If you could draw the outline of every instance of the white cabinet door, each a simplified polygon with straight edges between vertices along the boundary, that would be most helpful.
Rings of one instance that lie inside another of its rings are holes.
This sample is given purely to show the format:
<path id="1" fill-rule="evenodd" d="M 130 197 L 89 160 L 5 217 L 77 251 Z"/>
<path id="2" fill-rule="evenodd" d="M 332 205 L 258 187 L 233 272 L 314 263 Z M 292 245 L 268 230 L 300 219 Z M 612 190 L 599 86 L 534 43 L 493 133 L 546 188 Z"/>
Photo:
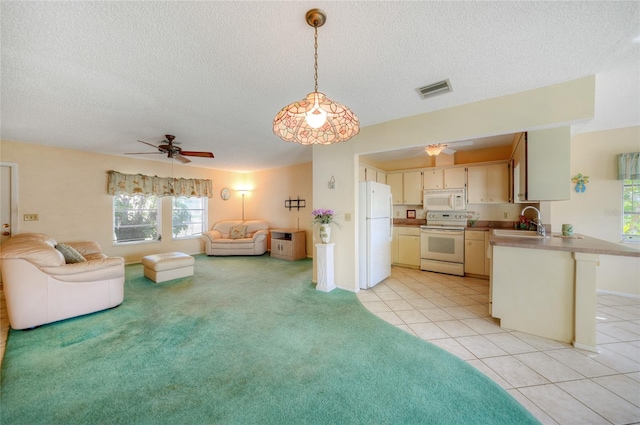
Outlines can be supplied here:
<path id="1" fill-rule="evenodd" d="M 563 184 L 571 180 L 570 167 L 570 127 L 562 127 L 543 130 L 531 131 L 527 133 L 527 199 L 537 201 L 570 200 L 570 184 Z"/>
<path id="2" fill-rule="evenodd" d="M 430 189 L 442 189 L 444 180 L 444 174 L 442 169 L 438 169 L 432 168 L 433 169 L 428 169 L 424 171 L 423 176 L 423 184 L 425 190 Z"/>
<path id="3" fill-rule="evenodd" d="M 359 167 L 359 182 L 366 181 L 366 173 L 367 169 L 365 165 L 360 164 Z"/>
<path id="4" fill-rule="evenodd" d="M 452 168 L 444 169 L 444 186 L 446 189 L 461 188 L 465 188 L 466 176 L 465 168 L 461 167 L 457 168 Z"/>
<path id="5" fill-rule="evenodd" d="M 392 234 L 391 251 L 391 262 L 394 263 L 398 263 L 398 251 L 399 243 L 398 228 L 394 226 Z"/>
<path id="6" fill-rule="evenodd" d="M 413 171 L 411 172 L 404 172 L 403 175 L 404 204 L 411 205 L 419 205 L 423 203 L 422 176 L 422 171 Z"/>
<path id="7" fill-rule="evenodd" d="M 392 197 L 394 205 L 399 205 L 403 204 L 403 173 L 388 173 L 387 176 L 387 183 L 391 188 Z"/>
<path id="8" fill-rule="evenodd" d="M 476 166 L 467 168 L 467 199 L 469 204 L 480 204 L 488 202 L 487 189 L 488 180 L 487 171 L 487 166 Z"/>
<path id="9" fill-rule="evenodd" d="M 484 231 L 465 231 L 465 260 L 464 267 L 465 273 L 468 273 L 482 276 L 487 274 L 485 270 L 486 263 L 485 244 L 485 233 L 489 233 Z"/>
<path id="10" fill-rule="evenodd" d="M 379 184 L 380 183 L 386 184 L 386 173 L 382 171 L 377 171 L 376 174 L 376 180 Z"/>
<path id="11" fill-rule="evenodd" d="M 524 133 L 522 133 L 517 144 L 513 154 L 513 199 L 514 203 L 520 203 L 526 201 L 526 144 Z"/>
<path id="12" fill-rule="evenodd" d="M 420 266 L 420 236 L 404 235 L 399 235 L 398 263 L 411 266 L 418 267 Z"/>
<path id="13" fill-rule="evenodd" d="M 506 163 L 502 164 L 495 164 L 480 166 L 468 167 L 467 172 L 467 198 L 469 204 L 504 203 L 509 203 L 509 165 Z"/>
<path id="14" fill-rule="evenodd" d="M 487 195 L 489 203 L 509 203 L 509 164 L 493 164 L 487 166 Z"/>

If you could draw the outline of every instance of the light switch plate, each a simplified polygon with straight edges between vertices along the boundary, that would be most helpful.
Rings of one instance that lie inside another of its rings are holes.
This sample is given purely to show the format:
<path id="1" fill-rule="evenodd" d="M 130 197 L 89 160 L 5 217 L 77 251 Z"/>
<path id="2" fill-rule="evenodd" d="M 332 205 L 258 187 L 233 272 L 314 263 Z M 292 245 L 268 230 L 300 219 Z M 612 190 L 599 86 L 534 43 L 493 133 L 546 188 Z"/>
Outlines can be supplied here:
<path id="1" fill-rule="evenodd" d="M 39 218 L 38 214 L 24 214 L 23 218 L 25 222 L 26 221 L 38 221 L 39 219 Z"/>

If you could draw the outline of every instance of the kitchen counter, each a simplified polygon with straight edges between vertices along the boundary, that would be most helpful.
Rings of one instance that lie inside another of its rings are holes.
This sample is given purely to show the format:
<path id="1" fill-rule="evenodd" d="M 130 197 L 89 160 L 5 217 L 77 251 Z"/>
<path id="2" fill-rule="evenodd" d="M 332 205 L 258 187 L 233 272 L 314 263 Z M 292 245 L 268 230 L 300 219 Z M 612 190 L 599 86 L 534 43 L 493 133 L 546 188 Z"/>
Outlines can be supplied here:
<path id="1" fill-rule="evenodd" d="M 543 239 L 531 238 L 502 237 L 491 235 L 489 243 L 493 246 L 502 246 L 532 249 L 573 252 L 620 256 L 640 257 L 640 250 L 633 247 L 614 243 L 583 235 L 574 234 L 573 238 L 558 237 L 554 233 L 551 237 Z"/>
<path id="2" fill-rule="evenodd" d="M 499 318 L 503 327 L 573 344 L 577 348 L 596 352 L 596 292 L 599 278 L 606 278 L 598 273 L 599 255 L 640 257 L 640 250 L 626 246 L 583 235 L 576 235 L 572 238 L 557 237 L 552 235 L 548 238 L 507 237 L 491 235 L 489 242 L 489 255 L 491 259 L 490 290 L 490 312 L 493 317 Z"/>

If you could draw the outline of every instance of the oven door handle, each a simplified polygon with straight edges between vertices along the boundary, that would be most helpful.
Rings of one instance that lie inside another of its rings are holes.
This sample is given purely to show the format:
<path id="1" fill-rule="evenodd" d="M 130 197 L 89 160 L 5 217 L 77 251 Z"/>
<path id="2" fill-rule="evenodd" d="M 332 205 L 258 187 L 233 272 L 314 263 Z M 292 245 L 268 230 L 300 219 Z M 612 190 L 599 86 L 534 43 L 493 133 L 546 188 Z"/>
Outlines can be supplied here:
<path id="1" fill-rule="evenodd" d="M 438 235 L 438 234 L 451 236 L 454 235 L 464 235 L 464 230 L 448 229 L 421 229 L 421 233 L 427 235 Z"/>

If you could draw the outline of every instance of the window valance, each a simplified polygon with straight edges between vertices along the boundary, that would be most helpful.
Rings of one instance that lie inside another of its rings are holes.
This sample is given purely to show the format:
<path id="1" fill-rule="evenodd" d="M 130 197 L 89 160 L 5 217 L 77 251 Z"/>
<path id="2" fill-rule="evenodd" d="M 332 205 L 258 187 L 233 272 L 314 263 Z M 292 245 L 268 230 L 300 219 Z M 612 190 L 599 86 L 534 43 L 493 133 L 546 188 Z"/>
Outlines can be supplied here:
<path id="1" fill-rule="evenodd" d="M 634 153 L 624 153 L 618 155 L 618 180 L 636 180 L 640 179 L 640 152 L 636 152 Z"/>
<path id="2" fill-rule="evenodd" d="M 204 197 L 213 198 L 212 181 L 203 179 L 191 179 L 153 176 L 149 176 L 138 174 L 133 175 L 120 173 L 116 171 L 108 171 L 108 194 L 113 195 L 120 192 L 131 194 L 154 195 L 161 197 L 166 196 Z"/>

